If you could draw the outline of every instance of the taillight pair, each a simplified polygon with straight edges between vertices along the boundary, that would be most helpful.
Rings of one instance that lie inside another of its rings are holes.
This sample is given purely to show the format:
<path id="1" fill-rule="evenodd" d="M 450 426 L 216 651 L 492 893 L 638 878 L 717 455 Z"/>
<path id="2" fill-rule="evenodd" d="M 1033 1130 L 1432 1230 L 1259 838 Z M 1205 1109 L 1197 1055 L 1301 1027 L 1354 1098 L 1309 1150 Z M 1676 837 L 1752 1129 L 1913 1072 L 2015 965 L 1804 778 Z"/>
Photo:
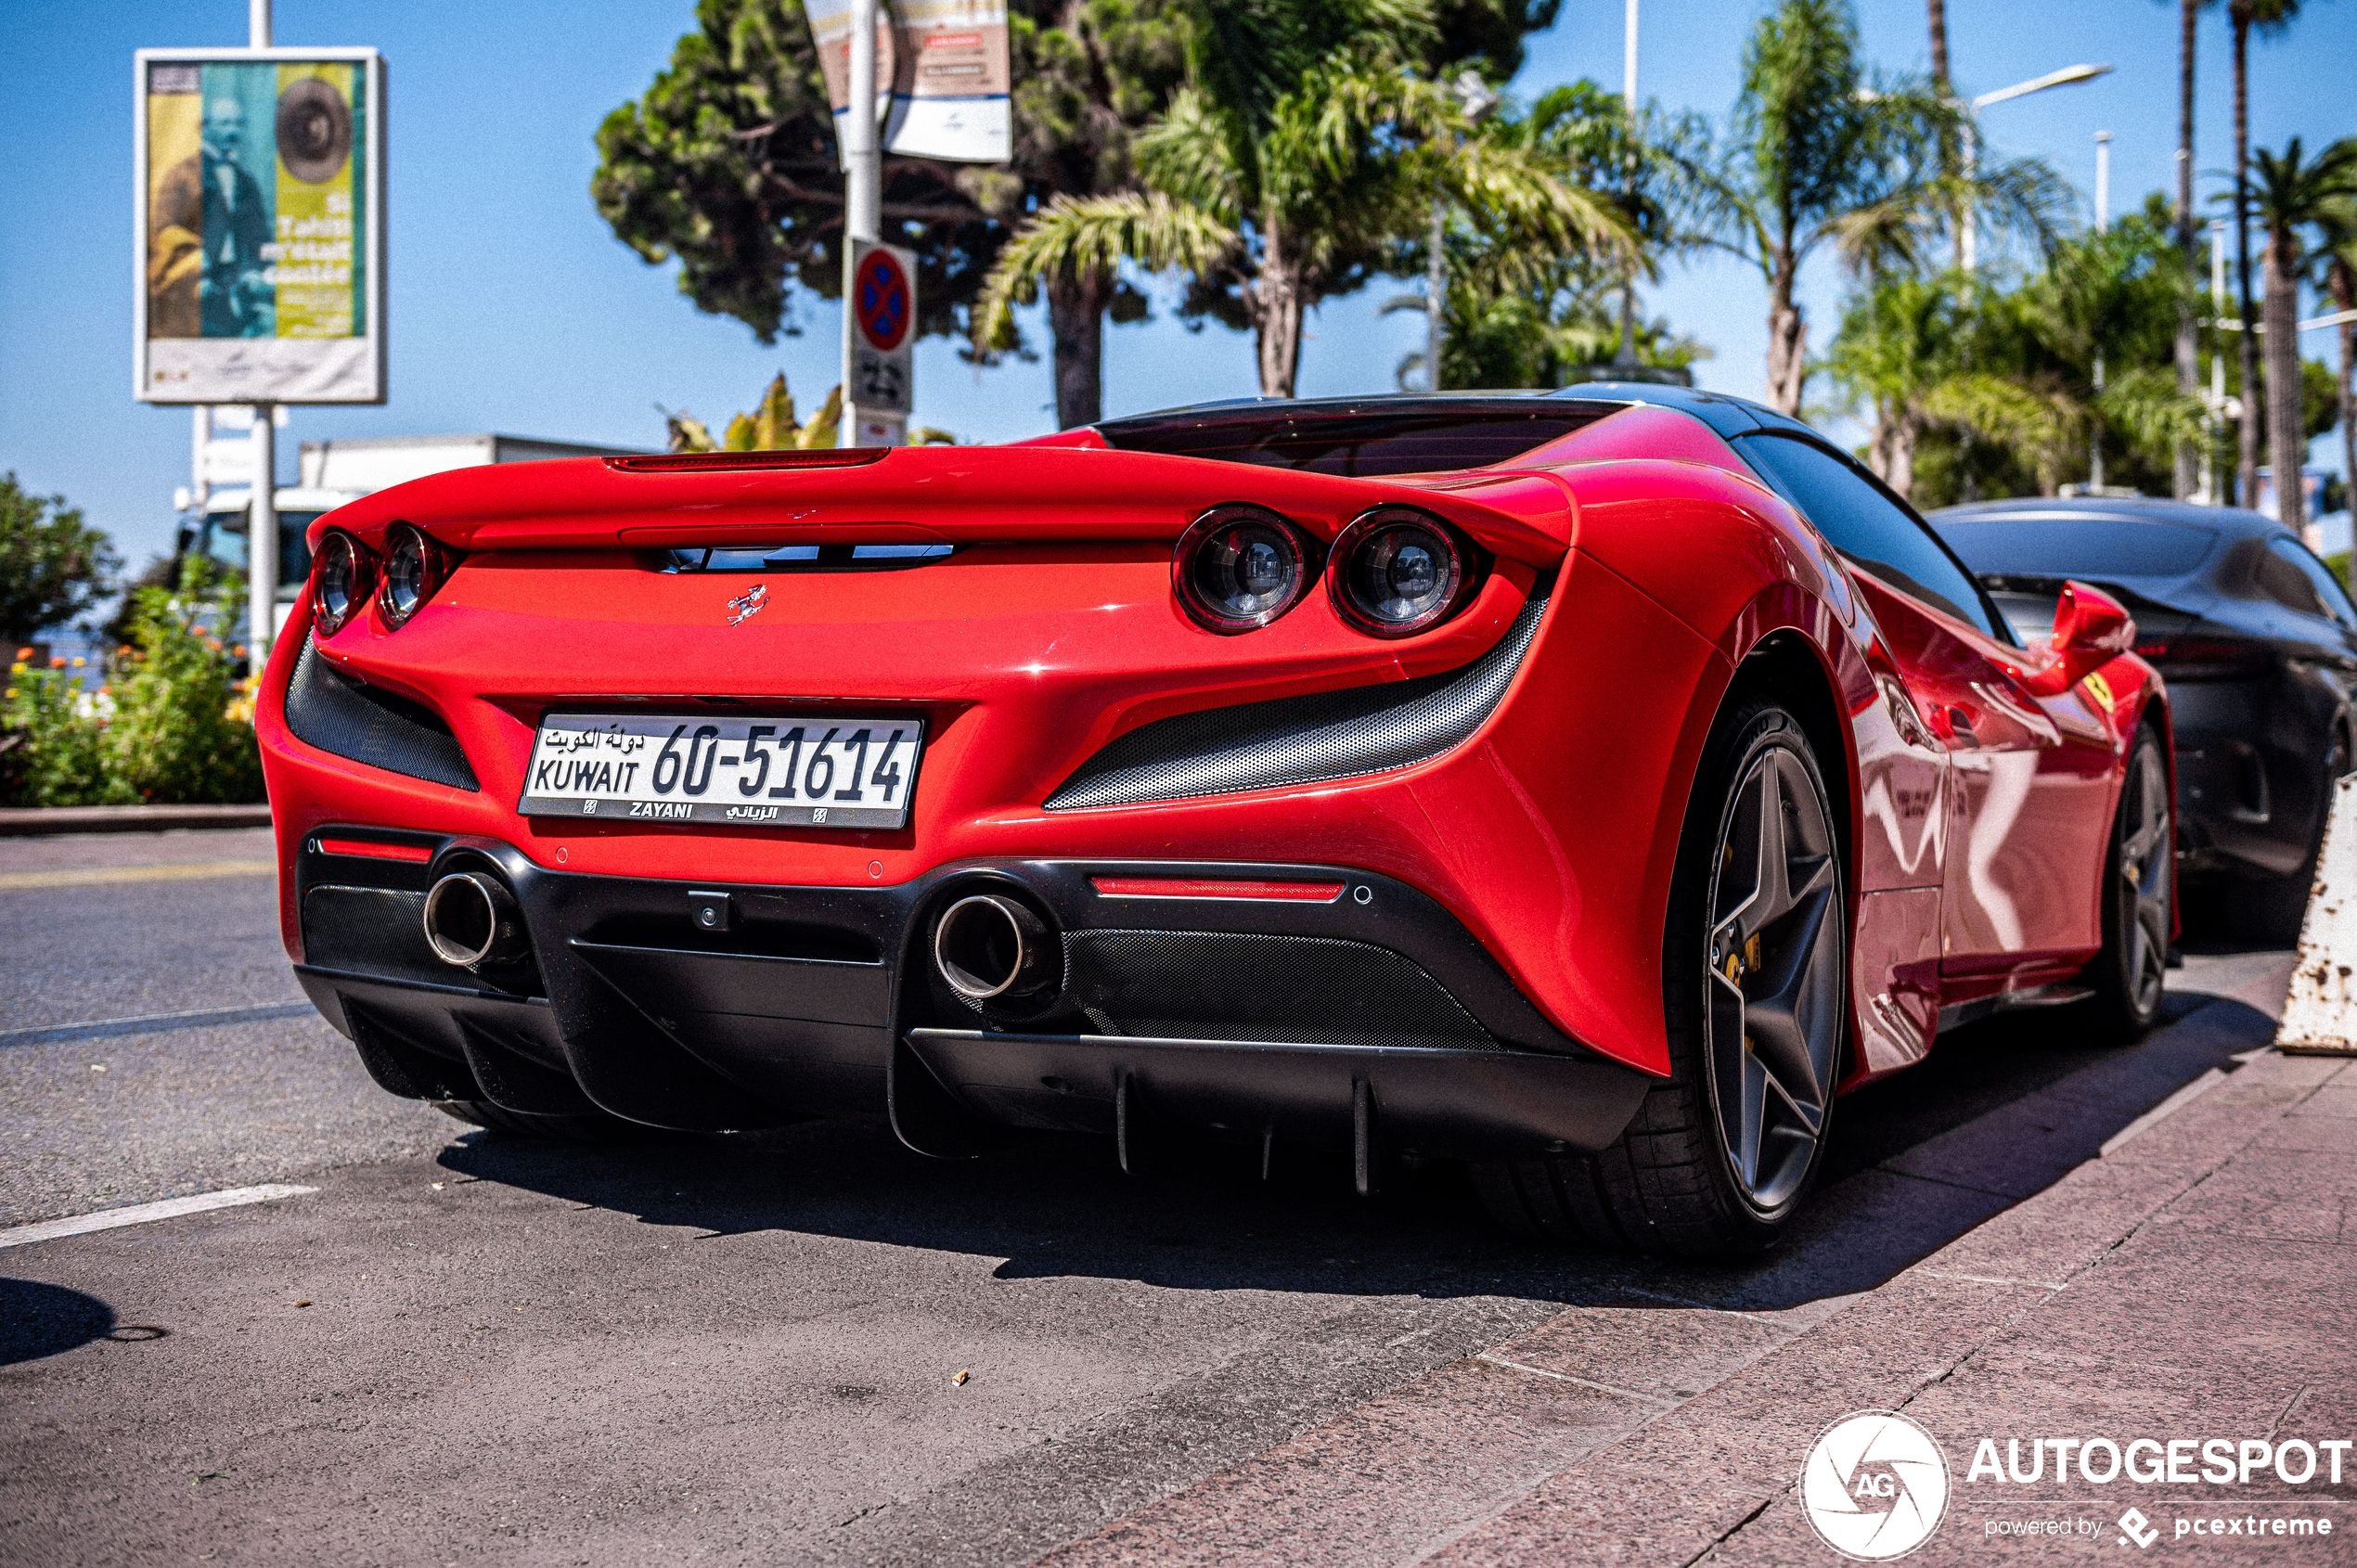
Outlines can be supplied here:
<path id="1" fill-rule="evenodd" d="M 340 529 L 330 529 L 322 539 L 314 572 L 313 606 L 315 628 L 321 636 L 336 634 L 373 596 L 388 630 L 398 630 L 438 591 L 457 564 L 457 555 L 412 524 L 396 522 L 387 533 L 382 562 L 353 535 Z"/>
<path id="2" fill-rule="evenodd" d="M 1385 505 L 1359 516 L 1336 538 L 1326 561 L 1329 594 L 1339 616 L 1360 632 L 1385 638 L 1409 636 L 1438 623 L 1456 609 L 1473 577 L 1472 551 L 1445 522 L 1410 508 Z M 1317 541 L 1283 517 L 1260 507 L 1235 505 L 1217 508 L 1198 519 L 1180 538 L 1173 562 L 1176 593 L 1193 620 L 1209 630 L 1230 635 L 1271 623 L 1304 600 L 1322 561 Z"/>

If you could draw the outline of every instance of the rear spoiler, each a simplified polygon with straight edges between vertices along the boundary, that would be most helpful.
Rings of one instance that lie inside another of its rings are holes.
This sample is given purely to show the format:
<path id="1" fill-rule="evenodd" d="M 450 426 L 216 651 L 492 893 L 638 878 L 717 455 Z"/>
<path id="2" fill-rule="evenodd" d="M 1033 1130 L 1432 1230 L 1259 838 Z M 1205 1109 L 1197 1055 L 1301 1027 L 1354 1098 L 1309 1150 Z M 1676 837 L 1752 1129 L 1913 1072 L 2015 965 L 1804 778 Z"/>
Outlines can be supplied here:
<path id="1" fill-rule="evenodd" d="M 1206 508 L 1247 501 L 1272 508 L 1326 541 L 1372 506 L 1410 504 L 1443 517 L 1492 553 L 1544 570 L 1560 560 L 1572 538 L 1576 508 L 1569 488 L 1552 475 L 1525 470 L 1363 479 L 1098 446 L 942 446 L 558 460 L 478 467 L 429 476 L 373 494 L 331 512 L 310 530 L 315 550 L 326 526 L 342 527 L 374 545 L 393 521 L 409 521 L 460 550 L 495 551 L 893 540 L 1173 541 Z"/>

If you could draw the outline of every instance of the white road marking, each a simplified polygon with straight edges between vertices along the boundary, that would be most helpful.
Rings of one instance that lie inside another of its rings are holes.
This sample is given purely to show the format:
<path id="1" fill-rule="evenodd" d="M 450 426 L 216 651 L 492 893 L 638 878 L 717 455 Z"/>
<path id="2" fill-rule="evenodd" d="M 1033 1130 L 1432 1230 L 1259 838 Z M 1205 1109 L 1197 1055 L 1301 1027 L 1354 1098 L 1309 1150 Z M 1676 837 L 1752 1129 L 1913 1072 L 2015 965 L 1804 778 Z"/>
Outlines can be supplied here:
<path id="1" fill-rule="evenodd" d="M 218 861 L 47 869 L 0 873 L 0 890 L 60 888 L 129 883 L 274 876 L 278 868 L 275 860 L 239 859 Z"/>
<path id="2" fill-rule="evenodd" d="M 307 1000 L 219 1009 L 197 1009 L 91 1022 L 44 1026 L 0 1033 L 0 1047 L 58 1043 L 86 1039 L 269 1021 L 316 1013 L 316 1006 Z"/>
<path id="3" fill-rule="evenodd" d="M 0 1249 L 252 1203 L 278 1201 L 312 1193 L 315 1187 L 273 1184 L 228 1189 L 107 1210 L 0 1231 Z"/>

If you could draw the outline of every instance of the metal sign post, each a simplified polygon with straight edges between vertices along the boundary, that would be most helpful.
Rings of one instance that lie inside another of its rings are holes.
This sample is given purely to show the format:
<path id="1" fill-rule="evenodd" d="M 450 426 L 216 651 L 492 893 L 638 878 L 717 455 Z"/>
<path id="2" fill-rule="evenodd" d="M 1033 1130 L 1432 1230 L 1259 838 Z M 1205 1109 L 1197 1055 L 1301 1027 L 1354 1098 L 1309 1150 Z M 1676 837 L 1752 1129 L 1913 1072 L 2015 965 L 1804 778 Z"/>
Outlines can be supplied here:
<path id="1" fill-rule="evenodd" d="M 1011 156 L 1011 120 L 1006 0 L 898 0 L 886 28 L 878 0 L 805 0 L 808 18 L 834 116 L 846 187 L 842 372 L 844 409 L 838 442 L 846 446 L 903 444 L 911 407 L 917 257 L 908 251 L 882 245 L 881 201 L 883 153 L 962 161 L 1003 162 Z"/>

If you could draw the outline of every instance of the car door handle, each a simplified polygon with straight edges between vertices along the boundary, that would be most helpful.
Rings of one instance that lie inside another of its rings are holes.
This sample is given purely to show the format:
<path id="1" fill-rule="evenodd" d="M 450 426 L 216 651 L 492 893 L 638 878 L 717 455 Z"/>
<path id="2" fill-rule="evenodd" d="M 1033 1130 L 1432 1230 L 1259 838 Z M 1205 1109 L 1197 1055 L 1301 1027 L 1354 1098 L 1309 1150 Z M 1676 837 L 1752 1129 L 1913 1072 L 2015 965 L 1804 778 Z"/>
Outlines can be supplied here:
<path id="1" fill-rule="evenodd" d="M 1959 707 L 1951 706 L 1946 710 L 1947 725 L 1951 739 L 1960 740 L 1968 745 L 1977 745 L 1977 733 L 1966 712 Z"/>

